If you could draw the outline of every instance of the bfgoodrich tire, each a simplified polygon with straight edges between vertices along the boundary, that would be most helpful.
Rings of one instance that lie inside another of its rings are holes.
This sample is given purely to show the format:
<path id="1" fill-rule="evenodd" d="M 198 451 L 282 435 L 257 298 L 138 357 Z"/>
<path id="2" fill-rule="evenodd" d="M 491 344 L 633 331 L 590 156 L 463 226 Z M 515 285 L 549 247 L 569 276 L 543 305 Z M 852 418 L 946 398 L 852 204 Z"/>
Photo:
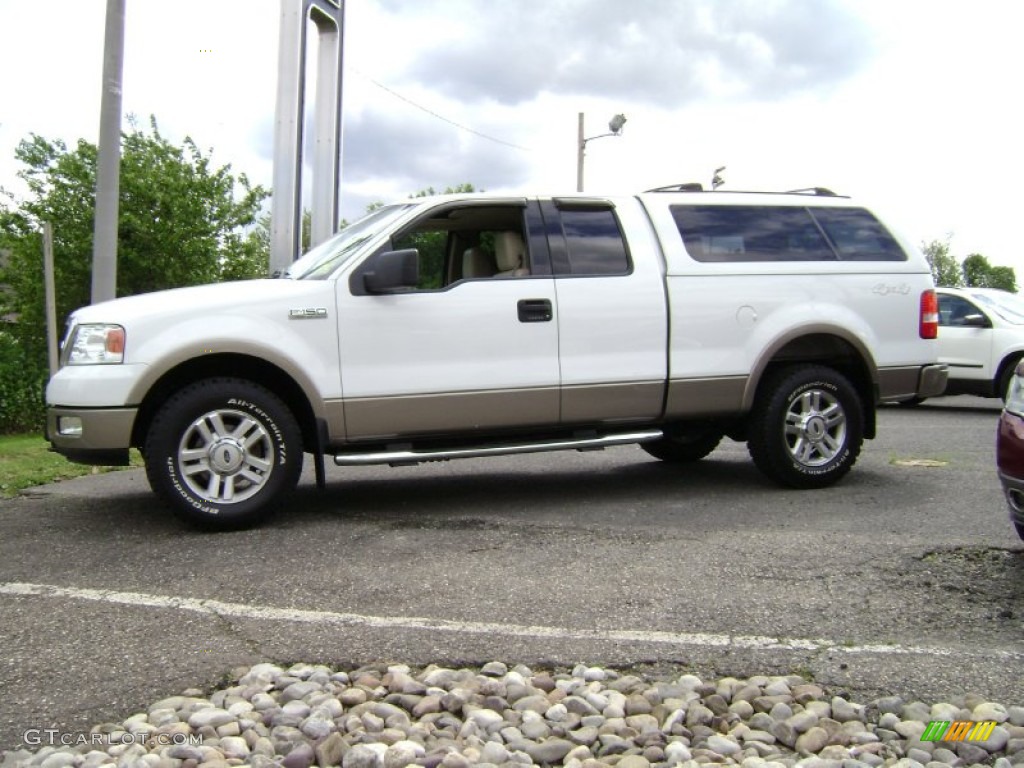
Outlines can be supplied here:
<path id="1" fill-rule="evenodd" d="M 759 389 L 751 416 L 748 449 L 757 467 L 767 476 L 782 485 L 804 489 L 825 487 L 838 481 L 852 468 L 861 450 L 864 427 L 864 408 L 859 395 L 847 378 L 833 369 L 823 366 L 808 365 L 780 369 L 769 375 Z"/>
<path id="2" fill-rule="evenodd" d="M 150 427 L 144 447 L 146 470 L 151 487 L 171 504 L 176 516 L 205 528 L 232 529 L 247 527 L 261 521 L 298 482 L 303 460 L 301 433 L 291 412 L 278 397 L 260 385 L 237 378 L 211 378 L 194 383 L 175 394 L 159 409 Z"/>

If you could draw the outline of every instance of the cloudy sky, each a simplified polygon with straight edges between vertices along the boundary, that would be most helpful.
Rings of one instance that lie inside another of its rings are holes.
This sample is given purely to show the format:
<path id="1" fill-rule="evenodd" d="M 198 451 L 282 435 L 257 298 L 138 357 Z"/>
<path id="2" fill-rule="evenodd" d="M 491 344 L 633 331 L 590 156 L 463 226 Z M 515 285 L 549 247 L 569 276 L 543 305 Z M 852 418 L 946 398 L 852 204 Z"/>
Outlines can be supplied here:
<path id="1" fill-rule="evenodd" d="M 954 255 L 982 252 L 993 263 L 1014 266 L 1024 284 L 1024 253 L 1015 228 L 1024 170 L 1022 101 L 1024 3 L 1009 0 L 440 0 L 349 0 L 346 7 L 342 215 L 352 220 L 370 203 L 466 182 L 489 191 L 565 191 L 575 186 L 577 114 L 585 112 L 587 137 L 606 132 L 609 118 L 620 111 L 629 119 L 621 137 L 591 142 L 586 155 L 587 192 L 627 193 L 686 180 L 708 183 L 716 166 L 725 166 L 726 189 L 786 189 L 819 185 L 858 197 L 884 212 L 916 243 L 950 237 Z M 271 179 L 280 0 L 127 0 L 124 111 L 144 120 L 154 114 L 165 134 L 176 142 L 190 134 L 215 160 L 269 187 Z M 101 0 L 0 0 L 0 187 L 20 193 L 14 149 L 30 132 L 69 142 L 98 139 L 105 1 Z"/>

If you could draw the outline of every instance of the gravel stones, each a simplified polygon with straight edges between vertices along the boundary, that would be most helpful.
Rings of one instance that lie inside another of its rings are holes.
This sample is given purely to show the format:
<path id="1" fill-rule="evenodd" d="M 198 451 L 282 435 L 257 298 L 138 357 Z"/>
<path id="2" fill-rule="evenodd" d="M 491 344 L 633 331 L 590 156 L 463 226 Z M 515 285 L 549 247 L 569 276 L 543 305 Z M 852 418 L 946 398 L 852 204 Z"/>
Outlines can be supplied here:
<path id="1" fill-rule="evenodd" d="M 432 768 L 483 766 L 562 765 L 574 768 L 698 768 L 723 764 L 753 768 L 962 768 L 977 765 L 1024 768 L 1024 707 L 988 701 L 973 693 L 953 702 L 926 703 L 889 696 L 861 704 L 795 676 L 762 676 L 706 682 L 693 675 L 653 679 L 581 663 L 569 671 L 540 671 L 495 660 L 477 669 L 373 665 L 345 672 L 307 663 L 284 667 L 266 662 L 241 671 L 235 682 L 204 696 L 194 689 L 160 700 L 121 723 L 108 723 L 58 743 L 5 753 L 0 768 Z M 986 741 L 921 742 L 930 720 L 995 722 Z"/>

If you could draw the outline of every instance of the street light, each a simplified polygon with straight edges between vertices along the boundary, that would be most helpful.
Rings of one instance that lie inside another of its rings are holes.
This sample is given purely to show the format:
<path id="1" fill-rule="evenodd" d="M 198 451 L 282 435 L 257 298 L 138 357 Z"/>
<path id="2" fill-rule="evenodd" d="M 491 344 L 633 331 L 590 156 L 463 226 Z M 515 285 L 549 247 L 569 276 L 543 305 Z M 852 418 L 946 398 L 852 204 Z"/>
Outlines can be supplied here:
<path id="1" fill-rule="evenodd" d="M 578 116 L 578 142 L 577 165 L 577 192 L 583 192 L 583 176 L 585 148 L 588 141 L 611 136 L 619 136 L 627 120 L 624 114 L 617 114 L 609 121 L 608 126 L 610 132 L 590 137 L 584 139 L 584 113 L 580 112 Z"/>

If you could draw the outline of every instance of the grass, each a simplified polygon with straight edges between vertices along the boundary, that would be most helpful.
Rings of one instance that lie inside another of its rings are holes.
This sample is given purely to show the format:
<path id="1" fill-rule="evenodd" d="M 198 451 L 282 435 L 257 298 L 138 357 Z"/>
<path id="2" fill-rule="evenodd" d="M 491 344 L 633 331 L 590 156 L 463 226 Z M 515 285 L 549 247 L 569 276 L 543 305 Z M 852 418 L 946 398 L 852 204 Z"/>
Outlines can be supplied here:
<path id="1" fill-rule="evenodd" d="M 15 496 L 23 489 L 71 478 L 108 471 L 117 468 L 96 467 L 74 464 L 58 454 L 49 451 L 49 444 L 40 434 L 22 435 L 0 435 L 0 497 L 7 498 Z M 137 452 L 132 451 L 132 466 L 141 466 L 141 460 Z"/>

